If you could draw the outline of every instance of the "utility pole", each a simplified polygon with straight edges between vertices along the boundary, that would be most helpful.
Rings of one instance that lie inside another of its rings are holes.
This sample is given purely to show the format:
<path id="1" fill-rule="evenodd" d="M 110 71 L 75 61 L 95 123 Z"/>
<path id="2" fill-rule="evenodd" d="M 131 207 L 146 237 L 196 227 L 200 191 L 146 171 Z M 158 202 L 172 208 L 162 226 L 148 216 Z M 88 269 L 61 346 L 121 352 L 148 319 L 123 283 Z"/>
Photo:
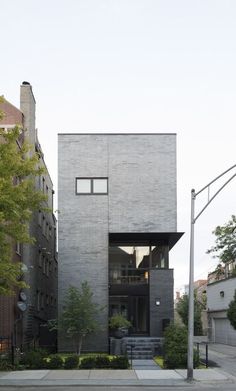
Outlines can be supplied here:
<path id="1" fill-rule="evenodd" d="M 192 188 L 191 195 L 191 219 L 190 242 L 190 250 L 189 273 L 189 297 L 188 320 L 188 346 L 187 369 L 187 381 L 191 382 L 193 379 L 193 356 L 194 322 L 194 229 L 196 220 L 197 220 L 207 207 L 213 200 L 221 191 L 236 175 L 236 173 L 232 176 L 216 191 L 212 197 L 209 196 L 210 185 L 216 182 L 220 178 L 236 167 L 236 164 L 231 167 L 218 176 L 205 186 L 201 190 L 197 192 Z M 196 197 L 206 189 L 208 189 L 208 201 L 197 215 L 195 218 L 195 203 Z"/>

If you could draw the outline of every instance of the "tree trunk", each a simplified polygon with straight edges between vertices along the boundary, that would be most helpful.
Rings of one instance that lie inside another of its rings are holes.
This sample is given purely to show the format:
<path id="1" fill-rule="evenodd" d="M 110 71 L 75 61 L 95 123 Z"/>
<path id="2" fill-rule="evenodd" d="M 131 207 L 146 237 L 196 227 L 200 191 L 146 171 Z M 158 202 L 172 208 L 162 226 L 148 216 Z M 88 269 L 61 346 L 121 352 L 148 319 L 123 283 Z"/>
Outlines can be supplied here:
<path id="1" fill-rule="evenodd" d="M 79 336 L 76 342 L 77 342 L 76 345 L 76 352 L 79 356 L 81 353 L 82 344 L 83 336 Z"/>

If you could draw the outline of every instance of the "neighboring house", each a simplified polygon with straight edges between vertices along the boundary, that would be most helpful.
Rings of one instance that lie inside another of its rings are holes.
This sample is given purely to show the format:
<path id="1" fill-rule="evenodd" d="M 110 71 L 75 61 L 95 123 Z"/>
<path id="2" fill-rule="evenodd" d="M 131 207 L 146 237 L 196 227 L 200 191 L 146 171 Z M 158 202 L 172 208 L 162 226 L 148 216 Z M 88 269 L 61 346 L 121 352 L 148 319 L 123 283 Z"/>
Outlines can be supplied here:
<path id="1" fill-rule="evenodd" d="M 208 283 L 211 283 L 216 281 L 223 280 L 227 278 L 234 277 L 236 276 L 236 261 L 230 261 L 232 262 L 228 262 L 225 264 L 219 263 L 214 271 L 208 274 Z"/>
<path id="2" fill-rule="evenodd" d="M 209 339 L 211 342 L 227 344 L 236 346 L 236 331 L 231 325 L 227 317 L 227 310 L 230 302 L 233 298 L 236 287 L 236 277 L 227 278 L 219 280 L 212 281 L 212 272 L 210 275 L 210 279 L 207 286 L 207 303 L 208 311 L 209 333 Z"/>
<path id="3" fill-rule="evenodd" d="M 35 238 L 35 244 L 24 244 L 18 243 L 14 244 L 15 248 L 13 255 L 13 261 L 23 263 L 24 279 L 31 287 L 17 292 L 15 297 L 0 297 L 0 337 L 4 340 L 13 338 L 16 345 L 19 346 L 33 342 L 41 344 L 55 344 L 56 341 L 48 338 L 47 328 L 44 327 L 48 319 L 56 318 L 57 314 L 57 273 L 58 267 L 57 263 L 56 240 L 56 221 L 53 211 L 53 185 L 46 166 L 43 153 L 37 137 L 37 131 L 35 127 L 35 101 L 31 85 L 27 82 L 23 82 L 20 89 L 20 110 L 7 101 L 0 105 L 0 109 L 6 114 L 0 123 L 0 127 L 7 129 L 14 127 L 17 123 L 22 128 L 21 139 L 24 138 L 33 146 L 33 150 L 37 151 L 39 158 L 38 165 L 44 167 L 45 171 L 40 177 L 36 178 L 35 187 L 38 191 L 40 189 L 48 196 L 48 200 L 44 206 L 51 209 L 50 213 L 40 210 L 33 213 L 29 228 L 30 235 Z"/>
<path id="4" fill-rule="evenodd" d="M 183 234 L 177 232 L 176 197 L 176 134 L 101 134 L 59 134 L 59 181 L 58 185 L 59 201 L 59 315 L 62 311 L 64 297 L 69 285 L 79 287 L 82 281 L 87 280 L 94 294 L 93 300 L 104 308 L 98 319 L 101 325 L 100 332 L 85 339 L 84 350 L 91 351 L 108 351 L 109 337 L 108 317 L 120 312 L 133 323 L 128 334 L 134 337 L 162 337 L 164 328 L 173 318 L 173 269 L 169 269 L 169 252 Z M 73 349 L 73 342 L 59 333 L 59 350 L 68 351 Z"/>

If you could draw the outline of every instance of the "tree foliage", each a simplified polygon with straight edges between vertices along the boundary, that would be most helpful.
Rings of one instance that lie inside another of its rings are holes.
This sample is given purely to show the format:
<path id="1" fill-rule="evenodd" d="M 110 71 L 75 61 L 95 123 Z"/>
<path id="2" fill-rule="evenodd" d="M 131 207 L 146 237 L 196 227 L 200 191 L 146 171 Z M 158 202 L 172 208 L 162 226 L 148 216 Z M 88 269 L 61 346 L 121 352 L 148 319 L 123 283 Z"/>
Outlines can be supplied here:
<path id="1" fill-rule="evenodd" d="M 26 141 L 19 145 L 19 139 L 22 138 L 20 128 L 17 126 L 7 131 L 0 128 L 0 295 L 9 295 L 14 293 L 14 289 L 24 285 L 19 279 L 21 272 L 21 263 L 12 261 L 12 246 L 17 240 L 21 243 L 28 243 L 33 242 L 33 238 L 29 236 L 28 224 L 31 219 L 33 211 L 39 209 L 46 198 L 41 191 L 35 191 L 35 178 L 43 172 L 42 168 L 39 168 L 38 159 L 37 153 L 29 153 L 30 147 Z"/>
<path id="2" fill-rule="evenodd" d="M 234 261 L 236 258 L 236 216 L 232 215 L 230 220 L 226 224 L 222 226 L 217 226 L 213 232 L 216 237 L 215 241 L 215 245 L 210 248 L 207 252 L 209 254 L 213 254 L 213 256 L 219 259 L 223 264 Z"/>
<path id="3" fill-rule="evenodd" d="M 4 116 L 4 114 L 2 110 L 0 110 L 0 120 L 2 120 Z M 3 96 L 0 96 L 0 104 L 4 102 L 4 100 Z"/>
<path id="4" fill-rule="evenodd" d="M 194 295 L 194 335 L 202 335 L 203 332 L 202 327 L 201 314 L 202 310 L 204 307 L 204 305 L 200 303 L 197 299 L 197 296 L 195 292 Z M 185 293 L 180 299 L 176 306 L 176 309 L 181 318 L 181 319 L 185 326 L 188 326 L 188 314 L 189 300 L 189 296 Z"/>
<path id="5" fill-rule="evenodd" d="M 233 300 L 229 303 L 229 307 L 227 311 L 227 316 L 233 328 L 236 330 L 236 289 L 235 291 Z"/>
<path id="6" fill-rule="evenodd" d="M 61 316 L 58 321 L 58 325 L 57 327 L 63 331 L 67 337 L 73 339 L 75 346 L 77 354 L 80 354 L 84 337 L 99 330 L 100 328 L 99 324 L 96 318 L 101 311 L 103 309 L 93 302 L 93 294 L 87 282 L 86 281 L 81 284 L 81 288 L 79 289 L 73 286 L 70 286 L 66 294 L 64 302 L 64 308 Z"/>

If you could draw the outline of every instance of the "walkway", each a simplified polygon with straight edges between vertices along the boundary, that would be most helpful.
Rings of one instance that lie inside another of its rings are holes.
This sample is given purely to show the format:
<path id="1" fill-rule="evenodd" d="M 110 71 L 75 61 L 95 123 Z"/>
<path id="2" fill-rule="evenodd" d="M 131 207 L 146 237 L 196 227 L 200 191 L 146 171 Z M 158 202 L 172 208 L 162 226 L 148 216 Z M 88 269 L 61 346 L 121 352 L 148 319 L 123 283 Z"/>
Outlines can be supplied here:
<path id="1" fill-rule="evenodd" d="M 132 359 L 132 369 L 139 370 L 161 370 L 161 367 L 157 365 L 153 359 L 143 359 L 145 360 L 137 359 L 139 360 L 134 359 L 133 361 Z M 131 365 L 131 360 L 130 363 Z"/>
<path id="2" fill-rule="evenodd" d="M 138 386 L 147 386 L 151 385 L 158 386 L 173 386 L 184 387 L 188 385 L 186 381 L 186 370 L 133 369 L 131 370 L 104 370 L 34 370 L 5 372 L 0 372 L 0 387 L 5 386 L 15 386 L 19 387 L 36 386 L 50 386 L 91 385 L 104 386 L 106 385 L 129 386 L 133 385 Z M 236 377 L 224 373 L 217 369 L 202 369 L 198 370 L 194 370 L 194 377 L 195 381 L 207 384 L 229 384 L 236 383 Z"/>

